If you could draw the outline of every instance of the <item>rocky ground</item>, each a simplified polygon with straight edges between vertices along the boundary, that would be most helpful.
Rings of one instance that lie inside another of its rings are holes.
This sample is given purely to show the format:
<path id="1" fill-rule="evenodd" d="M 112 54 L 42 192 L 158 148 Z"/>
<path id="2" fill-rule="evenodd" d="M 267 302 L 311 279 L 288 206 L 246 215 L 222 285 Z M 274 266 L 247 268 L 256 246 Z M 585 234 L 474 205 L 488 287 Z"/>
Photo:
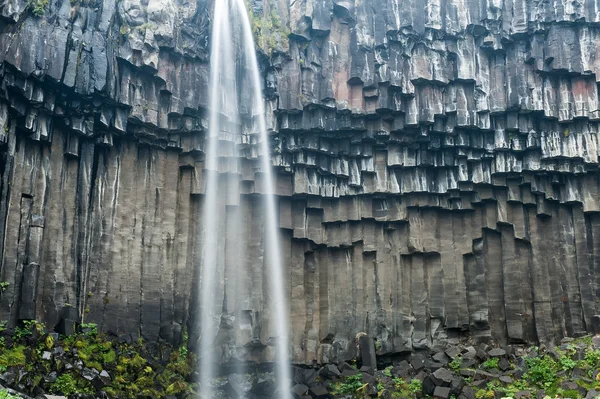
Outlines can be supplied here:
<path id="1" fill-rule="evenodd" d="M 290 385 L 294 398 L 403 398 L 484 399 L 509 398 L 530 399 L 559 398 L 600 398 L 600 337 L 565 338 L 556 348 L 512 346 L 503 349 L 485 344 L 452 346 L 443 351 L 399 354 L 393 357 L 376 358 L 374 340 L 365 335 L 359 338 L 358 359 L 311 368 L 294 366 Z M 109 336 L 98 334 L 93 324 L 83 325 L 68 335 L 47 331 L 42 324 L 31 321 L 13 330 L 0 331 L 0 399 L 31 398 L 80 398 L 84 399 L 107 398 L 194 398 L 194 372 L 195 356 L 188 352 L 185 340 L 178 349 L 165 344 L 149 344 L 129 336 Z M 253 369 L 244 374 L 231 374 L 214 380 L 216 395 L 221 398 L 281 398 L 281 393 L 277 392 L 273 372 Z"/>

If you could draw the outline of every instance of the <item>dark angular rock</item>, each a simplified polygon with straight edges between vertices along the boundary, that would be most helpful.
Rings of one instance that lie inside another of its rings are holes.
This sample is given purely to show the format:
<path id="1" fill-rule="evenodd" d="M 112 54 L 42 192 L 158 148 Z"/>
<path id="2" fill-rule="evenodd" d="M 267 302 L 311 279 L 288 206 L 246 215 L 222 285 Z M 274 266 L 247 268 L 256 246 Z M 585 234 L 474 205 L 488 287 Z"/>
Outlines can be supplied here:
<path id="1" fill-rule="evenodd" d="M 342 375 L 347 376 L 358 374 L 359 372 L 356 368 L 345 362 L 343 362 L 339 364 L 339 369 Z"/>
<path id="2" fill-rule="evenodd" d="M 433 371 L 437 370 L 444 367 L 443 364 L 436 362 L 432 362 L 434 361 L 427 360 L 425 363 L 425 368 L 430 370 Z"/>
<path id="3" fill-rule="evenodd" d="M 600 395 L 600 391 L 594 390 L 596 389 L 592 389 L 588 391 L 585 397 L 585 399 L 594 399 L 598 396 Z"/>
<path id="4" fill-rule="evenodd" d="M 438 353 L 434 354 L 432 358 L 437 362 L 440 363 L 445 366 L 446 365 L 450 362 L 450 359 L 448 355 L 444 352 L 436 352 Z"/>
<path id="5" fill-rule="evenodd" d="M 499 361 L 499 366 L 500 370 L 505 371 L 509 369 L 510 369 L 511 366 L 509 361 L 507 359 L 503 358 Z"/>
<path id="6" fill-rule="evenodd" d="M 259 397 L 272 397 L 276 391 L 277 385 L 272 377 L 260 377 L 255 381 L 250 390 L 250 392 Z"/>
<path id="7" fill-rule="evenodd" d="M 501 357 L 506 355 L 506 351 L 503 349 L 499 348 L 495 348 L 489 351 L 488 350 L 488 355 L 492 357 Z"/>
<path id="8" fill-rule="evenodd" d="M 476 370 L 475 377 L 476 379 L 485 380 L 490 380 L 494 378 L 495 377 L 494 374 L 487 372 L 483 370 Z"/>
<path id="9" fill-rule="evenodd" d="M 462 391 L 465 385 L 465 381 L 463 378 L 456 376 L 455 375 L 452 379 L 450 386 L 451 390 L 451 393 L 455 396 L 459 395 Z"/>
<path id="10" fill-rule="evenodd" d="M 422 391 L 424 395 L 432 395 L 437 385 L 435 381 L 431 375 L 428 375 L 423 379 L 422 384 Z"/>
<path id="11" fill-rule="evenodd" d="M 294 397 L 298 398 L 303 396 L 309 391 L 309 387 L 303 384 L 297 384 L 292 387 L 291 391 L 294 396 Z"/>
<path id="12" fill-rule="evenodd" d="M 466 347 L 462 354 L 463 359 L 475 359 L 477 355 L 477 351 L 473 346 L 470 346 Z"/>
<path id="13" fill-rule="evenodd" d="M 335 365 L 329 364 L 321 368 L 318 373 L 321 376 L 325 378 L 337 377 L 341 376 L 341 372 L 339 370 Z M 304 378 L 302 382 L 308 382 L 308 380 Z M 296 380 L 299 382 L 301 381 Z"/>
<path id="14" fill-rule="evenodd" d="M 560 388 L 561 388 L 566 391 L 571 390 L 578 391 L 581 396 L 585 396 L 587 394 L 587 390 L 584 388 L 580 386 L 575 382 L 571 381 L 564 381 L 560 384 Z"/>
<path id="15" fill-rule="evenodd" d="M 480 388 L 485 386 L 487 384 L 487 380 L 481 379 L 480 379 L 473 381 L 471 384 L 472 387 L 476 387 Z"/>
<path id="16" fill-rule="evenodd" d="M 374 339 L 366 335 L 364 335 L 359 338 L 360 356 L 362 361 L 362 365 L 375 369 L 377 368 L 376 354 L 375 343 Z"/>
<path id="17" fill-rule="evenodd" d="M 50 384 L 55 382 L 58 376 L 56 371 L 53 371 L 43 377 L 45 382 L 50 383 Z"/>
<path id="18" fill-rule="evenodd" d="M 464 387 L 461 393 L 458 397 L 458 399 L 474 399 L 476 398 L 475 393 L 472 388 L 467 386 L 468 387 Z"/>
<path id="19" fill-rule="evenodd" d="M 422 370 L 423 369 L 425 365 L 426 356 L 427 355 L 422 352 L 417 352 L 412 354 L 411 358 L 410 363 L 413 369 L 418 372 Z"/>
<path id="20" fill-rule="evenodd" d="M 449 399 L 451 394 L 451 390 L 450 388 L 437 386 L 434 391 L 433 396 L 435 398 L 445 399 Z"/>
<path id="21" fill-rule="evenodd" d="M 573 379 L 586 378 L 587 378 L 587 372 L 583 369 L 579 367 L 574 367 L 572 371 L 571 376 Z"/>
<path id="22" fill-rule="evenodd" d="M 449 358 L 454 359 L 458 356 L 461 355 L 461 350 L 457 347 L 451 347 L 447 349 L 446 349 L 445 353 Z"/>
<path id="23" fill-rule="evenodd" d="M 392 369 L 392 374 L 399 377 L 404 378 L 410 376 L 413 370 L 413 369 L 410 363 L 409 363 L 405 360 L 403 360 L 396 366 Z"/>
<path id="24" fill-rule="evenodd" d="M 82 373 L 81 371 L 81 376 L 91 382 L 92 381 L 95 379 L 98 374 L 98 373 L 95 369 L 83 368 Z"/>
<path id="25" fill-rule="evenodd" d="M 330 398 L 331 396 L 323 385 L 318 385 L 311 387 L 309 390 L 310 395 L 314 398 L 323 399 Z"/>
<path id="26" fill-rule="evenodd" d="M 292 393 L 294 396 L 295 397 L 299 397 L 305 395 L 308 391 L 308 386 L 307 386 L 303 384 L 297 384 L 292 387 Z"/>
<path id="27" fill-rule="evenodd" d="M 367 394 L 372 397 L 376 397 L 378 393 L 378 389 L 376 384 L 373 382 L 372 382 L 367 385 Z"/>
<path id="28" fill-rule="evenodd" d="M 431 377 L 436 386 L 449 386 L 451 383 L 453 378 L 453 374 L 448 370 L 443 368 L 441 368 L 437 370 L 431 375 Z"/>
<path id="29" fill-rule="evenodd" d="M 368 374 L 362 374 L 362 379 L 363 383 L 369 383 L 377 385 L 376 384 L 376 379 L 372 376 Z"/>
<path id="30" fill-rule="evenodd" d="M 311 369 L 296 367 L 294 370 L 294 381 L 299 384 L 303 384 L 309 386 L 315 382 L 317 375 L 317 370 Z M 337 370 L 336 374 L 339 375 L 339 370 L 335 369 Z"/>
<path id="31" fill-rule="evenodd" d="M 475 375 L 475 371 L 470 369 L 461 369 L 459 372 L 459 373 L 462 377 L 469 378 L 473 378 Z"/>

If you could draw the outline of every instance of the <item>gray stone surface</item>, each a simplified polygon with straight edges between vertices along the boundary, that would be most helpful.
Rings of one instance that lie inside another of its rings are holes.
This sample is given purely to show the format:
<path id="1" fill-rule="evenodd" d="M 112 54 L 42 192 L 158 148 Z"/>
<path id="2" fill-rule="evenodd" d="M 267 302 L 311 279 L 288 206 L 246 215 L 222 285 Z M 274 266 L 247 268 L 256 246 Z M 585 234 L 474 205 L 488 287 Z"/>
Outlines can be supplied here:
<path id="1" fill-rule="evenodd" d="M 378 354 L 428 348 L 439 350 L 463 336 L 504 344 L 526 342 L 557 343 L 561 338 L 599 330 L 600 246 L 600 175 L 598 170 L 600 1 L 500 1 L 489 2 L 390 0 L 321 2 L 272 0 L 253 3 L 253 11 L 264 20 L 258 43 L 261 48 L 267 110 L 277 177 L 280 233 L 284 251 L 294 361 L 307 364 L 352 359 L 356 353 L 356 335 L 361 332 L 378 339 Z M 20 318 L 39 318 L 54 327 L 65 317 L 68 328 L 83 316 L 104 331 L 179 341 L 184 327 L 195 324 L 203 184 L 203 151 L 206 126 L 210 5 L 207 0 L 100 0 L 93 2 L 51 2 L 41 17 L 32 16 L 25 0 L 6 0 L 0 4 L 0 63 L 0 280 L 10 283 L 0 295 L 0 318 L 14 326 Z M 220 251 L 228 254 L 228 266 L 219 265 L 218 311 L 226 304 L 221 349 L 223 362 L 234 356 L 259 361 L 272 359 L 273 328 L 263 247 L 263 211 L 259 201 L 264 185 L 249 89 L 242 92 L 243 160 L 236 163 L 224 153 L 220 165 L 236 184 L 235 193 L 224 193 L 221 212 L 245 220 L 244 231 L 223 231 Z"/>

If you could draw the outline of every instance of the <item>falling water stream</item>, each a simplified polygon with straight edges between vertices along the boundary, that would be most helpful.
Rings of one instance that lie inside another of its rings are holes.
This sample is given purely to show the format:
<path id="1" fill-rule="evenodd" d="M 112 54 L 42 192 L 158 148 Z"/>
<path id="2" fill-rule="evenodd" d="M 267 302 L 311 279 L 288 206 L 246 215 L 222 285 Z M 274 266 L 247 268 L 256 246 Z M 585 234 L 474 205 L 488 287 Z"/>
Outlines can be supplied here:
<path id="1" fill-rule="evenodd" d="M 231 141 L 235 149 L 237 143 L 228 127 L 236 124 L 238 118 L 236 70 L 233 58 L 234 37 L 230 25 L 241 26 L 245 66 L 251 78 L 252 102 L 253 117 L 258 123 L 260 146 L 260 169 L 264 177 L 263 199 L 265 208 L 265 265 L 268 269 L 269 290 L 271 307 L 271 317 L 277 344 L 275 358 L 278 398 L 288 398 L 289 369 L 288 319 L 287 302 L 285 297 L 282 259 L 278 234 L 277 209 L 275 199 L 274 180 L 270 155 L 269 138 L 266 124 L 261 82 L 250 20 L 243 0 L 216 0 L 212 25 L 211 64 L 209 87 L 210 118 L 206 149 L 206 192 L 203 213 L 204 231 L 200 299 L 200 371 L 200 398 L 207 399 L 215 397 L 211 383 L 216 376 L 216 361 L 213 347 L 220 321 L 220 304 L 215 303 L 217 286 L 222 284 L 219 265 L 223 265 L 223 269 L 239 267 L 239 264 L 225 264 L 225 249 L 220 241 L 224 236 L 222 229 L 240 232 L 241 226 L 239 211 L 236 218 L 220 219 L 226 217 L 226 212 L 220 212 L 219 189 L 224 175 L 220 172 L 221 165 L 220 152 L 223 141 Z M 231 186 L 235 180 L 230 178 L 228 191 L 240 194 Z M 234 149 L 233 157 L 239 156 Z"/>

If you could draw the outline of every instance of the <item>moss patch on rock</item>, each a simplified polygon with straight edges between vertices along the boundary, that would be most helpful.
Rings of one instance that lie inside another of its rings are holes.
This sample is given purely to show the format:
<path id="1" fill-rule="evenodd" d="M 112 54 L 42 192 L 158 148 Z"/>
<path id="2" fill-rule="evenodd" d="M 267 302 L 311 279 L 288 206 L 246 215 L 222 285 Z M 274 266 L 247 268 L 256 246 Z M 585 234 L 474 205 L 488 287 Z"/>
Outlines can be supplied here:
<path id="1" fill-rule="evenodd" d="M 98 333 L 94 325 L 88 324 L 76 334 L 67 337 L 48 332 L 41 323 L 30 322 L 16 329 L 3 331 L 0 341 L 0 372 L 7 385 L 32 396 L 47 393 L 69 396 L 82 394 L 93 395 L 103 392 L 109 397 L 131 399 L 142 397 L 161 398 L 169 396 L 184 398 L 192 395 L 193 389 L 191 378 L 196 362 L 195 356 L 187 350 L 185 341 L 181 348 L 174 348 L 165 343 L 149 345 L 141 339 L 134 342 L 129 342 Z"/>

